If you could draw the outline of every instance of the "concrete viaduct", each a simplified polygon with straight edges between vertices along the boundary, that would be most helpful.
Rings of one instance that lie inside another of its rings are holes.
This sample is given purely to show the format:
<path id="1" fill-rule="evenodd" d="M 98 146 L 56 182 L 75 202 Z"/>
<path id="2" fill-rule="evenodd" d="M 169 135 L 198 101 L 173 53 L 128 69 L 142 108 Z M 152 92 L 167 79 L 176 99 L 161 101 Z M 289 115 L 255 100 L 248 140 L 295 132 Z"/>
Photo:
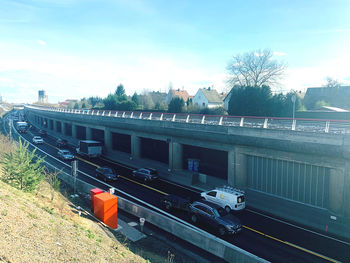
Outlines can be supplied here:
<path id="1" fill-rule="evenodd" d="M 165 179 L 179 181 L 184 184 L 206 188 L 228 184 L 246 191 L 247 205 L 258 210 L 314 228 L 350 238 L 350 136 L 346 135 L 238 127 L 131 118 L 85 114 L 78 114 L 37 108 L 27 106 L 24 111 L 28 119 L 34 126 L 45 129 L 53 135 L 67 139 L 74 144 L 83 139 L 91 139 L 103 141 L 105 146 L 105 157 L 120 162 L 127 161 L 148 160 L 151 167 L 155 162 L 172 172 Z M 199 172 L 193 172 L 188 170 L 188 159 L 199 159 Z"/>

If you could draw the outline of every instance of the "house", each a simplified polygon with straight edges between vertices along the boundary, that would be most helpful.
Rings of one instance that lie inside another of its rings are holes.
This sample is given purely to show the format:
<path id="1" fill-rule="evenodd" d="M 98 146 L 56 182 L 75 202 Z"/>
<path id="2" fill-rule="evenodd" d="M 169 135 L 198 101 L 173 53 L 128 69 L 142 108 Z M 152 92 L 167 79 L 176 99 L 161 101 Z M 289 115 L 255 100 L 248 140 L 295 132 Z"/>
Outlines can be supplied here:
<path id="1" fill-rule="evenodd" d="M 68 99 L 62 102 L 59 102 L 59 106 L 62 107 L 69 107 L 67 106 L 71 103 L 77 103 L 78 101 L 79 100 L 72 99 Z"/>
<path id="2" fill-rule="evenodd" d="M 182 98 L 185 101 L 183 102 L 187 102 L 187 101 L 190 97 L 187 91 L 185 90 L 184 90 L 176 89 L 178 90 L 170 89 L 166 97 L 165 96 L 165 101 L 168 105 L 172 99 L 176 97 Z"/>
<path id="3" fill-rule="evenodd" d="M 218 92 L 214 89 L 210 87 L 206 88 L 199 89 L 193 99 L 193 105 L 197 105 L 201 108 L 213 108 L 222 107 L 223 105 L 223 101 Z"/>
<path id="4" fill-rule="evenodd" d="M 227 93 L 223 100 L 224 104 L 224 107 L 227 112 L 229 107 L 229 102 L 231 98 L 232 94 L 232 92 L 233 88 L 228 92 L 230 93 Z"/>
<path id="5" fill-rule="evenodd" d="M 349 101 L 350 93 L 350 86 L 341 86 L 337 87 L 312 87 L 307 89 L 304 99 L 304 104 L 307 109 L 315 109 L 316 103 L 322 101 L 333 107 L 344 108 L 342 109 L 349 110 L 350 108 L 350 99 Z"/>

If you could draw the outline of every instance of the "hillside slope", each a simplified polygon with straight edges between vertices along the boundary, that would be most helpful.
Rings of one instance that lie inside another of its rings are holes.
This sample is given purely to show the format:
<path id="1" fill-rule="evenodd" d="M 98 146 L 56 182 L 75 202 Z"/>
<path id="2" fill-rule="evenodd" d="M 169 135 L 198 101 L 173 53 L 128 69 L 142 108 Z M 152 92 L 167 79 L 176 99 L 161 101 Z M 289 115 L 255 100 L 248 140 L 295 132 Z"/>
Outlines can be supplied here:
<path id="1" fill-rule="evenodd" d="M 0 181 L 0 262 L 147 262 L 144 259 L 128 250 L 125 246 L 114 239 L 110 238 L 105 230 L 97 224 L 84 216 L 79 216 L 77 211 L 70 204 L 70 202 L 59 193 L 56 193 L 54 200 L 51 203 L 51 191 L 50 187 L 47 183 L 43 183 L 36 193 L 30 194 L 19 191 Z"/>

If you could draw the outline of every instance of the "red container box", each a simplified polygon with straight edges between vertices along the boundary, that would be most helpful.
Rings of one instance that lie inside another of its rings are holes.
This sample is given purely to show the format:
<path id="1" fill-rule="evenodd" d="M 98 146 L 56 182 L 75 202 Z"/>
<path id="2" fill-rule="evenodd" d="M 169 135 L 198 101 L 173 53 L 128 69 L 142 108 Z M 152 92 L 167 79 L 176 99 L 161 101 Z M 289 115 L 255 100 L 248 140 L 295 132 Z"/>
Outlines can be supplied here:
<path id="1" fill-rule="evenodd" d="M 94 213 L 95 217 L 99 219 L 103 222 L 108 226 L 114 229 L 118 227 L 118 214 L 117 197 L 107 192 L 106 192 L 94 196 Z"/>
<path id="2" fill-rule="evenodd" d="M 94 196 L 99 194 L 103 193 L 103 190 L 96 188 L 95 189 L 91 189 L 90 191 L 91 203 L 91 210 L 93 213 L 94 209 Z"/>

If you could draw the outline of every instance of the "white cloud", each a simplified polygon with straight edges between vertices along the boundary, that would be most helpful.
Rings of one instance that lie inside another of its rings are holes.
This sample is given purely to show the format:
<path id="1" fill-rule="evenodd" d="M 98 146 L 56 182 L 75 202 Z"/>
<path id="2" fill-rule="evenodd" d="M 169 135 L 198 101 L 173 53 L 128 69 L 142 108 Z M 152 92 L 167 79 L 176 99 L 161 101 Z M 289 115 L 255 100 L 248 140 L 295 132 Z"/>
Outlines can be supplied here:
<path id="1" fill-rule="evenodd" d="M 289 55 L 287 53 L 283 52 L 274 51 L 273 54 L 275 56 L 284 56 Z"/>
<path id="2" fill-rule="evenodd" d="M 39 39 L 38 41 L 37 39 L 37 43 L 41 45 L 45 45 L 48 44 L 44 41 Z"/>
<path id="3" fill-rule="evenodd" d="M 318 65 L 314 66 L 293 68 L 287 70 L 287 76 L 284 82 L 285 89 L 288 90 L 292 89 L 305 91 L 309 87 L 315 87 L 325 85 L 327 76 L 339 80 L 343 85 L 350 84 L 349 81 L 344 80 L 349 78 L 350 74 L 348 70 L 350 67 L 350 54 L 344 54 L 344 56 L 342 57 L 331 59 L 333 60 L 324 61 Z"/>

